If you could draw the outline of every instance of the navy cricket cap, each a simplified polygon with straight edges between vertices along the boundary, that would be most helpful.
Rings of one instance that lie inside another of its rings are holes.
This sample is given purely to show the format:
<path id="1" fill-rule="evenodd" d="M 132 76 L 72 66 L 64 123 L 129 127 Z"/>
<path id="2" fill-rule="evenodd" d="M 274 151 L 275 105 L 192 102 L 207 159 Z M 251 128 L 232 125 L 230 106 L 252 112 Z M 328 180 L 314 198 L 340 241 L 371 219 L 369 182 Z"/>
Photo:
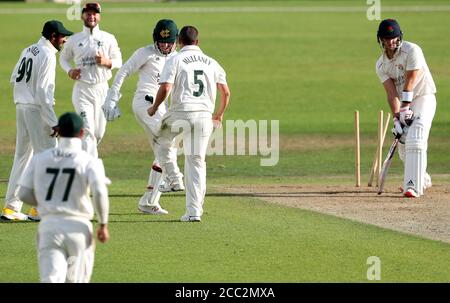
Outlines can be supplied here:
<path id="1" fill-rule="evenodd" d="M 69 36 L 73 34 L 74 33 L 68 30 L 67 30 L 61 22 L 56 20 L 50 20 L 45 23 L 42 31 L 42 35 L 46 37 L 50 36 L 53 33 L 59 34 L 65 36 Z"/>
<path id="2" fill-rule="evenodd" d="M 84 125 L 82 118 L 77 114 L 73 112 L 67 112 L 60 116 L 59 120 L 58 121 L 59 135 L 62 137 L 76 137 L 80 132 Z"/>
<path id="3" fill-rule="evenodd" d="M 101 13 L 101 7 L 99 3 L 95 2 L 90 2 L 92 3 L 85 3 L 82 9 L 82 13 L 86 12 L 84 11 L 92 10 L 96 12 L 97 13 Z"/>

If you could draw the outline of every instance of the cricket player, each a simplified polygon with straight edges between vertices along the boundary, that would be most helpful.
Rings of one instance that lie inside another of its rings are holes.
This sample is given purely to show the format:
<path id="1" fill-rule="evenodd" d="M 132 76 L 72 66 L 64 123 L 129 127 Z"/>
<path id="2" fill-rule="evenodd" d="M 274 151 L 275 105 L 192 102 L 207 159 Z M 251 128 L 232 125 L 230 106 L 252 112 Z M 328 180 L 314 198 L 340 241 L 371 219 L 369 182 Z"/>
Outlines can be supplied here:
<path id="1" fill-rule="evenodd" d="M 108 88 L 108 81 L 112 76 L 112 69 L 121 67 L 122 63 L 121 53 L 116 40 L 114 36 L 106 32 L 99 29 L 100 16 L 101 10 L 100 4 L 96 3 L 87 3 L 83 6 L 82 13 L 82 19 L 84 23 L 83 31 L 75 34 L 68 40 L 60 56 L 60 65 L 75 82 L 72 95 L 72 102 L 77 113 L 83 117 L 85 128 L 83 140 L 83 149 L 92 155 L 98 157 L 97 145 L 101 140 L 105 132 L 106 120 L 101 108 L 105 99 Z M 75 67 L 70 64 L 73 59 Z"/>
<path id="2" fill-rule="evenodd" d="M 109 204 L 107 186 L 110 182 L 106 177 L 102 161 L 82 150 L 83 122 L 82 118 L 74 113 L 65 113 L 59 119 L 58 123 L 60 138 L 58 147 L 49 149 L 34 156 L 20 181 L 19 197 L 26 203 L 37 206 L 41 219 L 38 229 L 37 246 L 40 278 L 40 282 L 53 283 L 73 282 L 84 283 L 89 282 L 93 270 L 95 243 L 93 239 L 93 227 L 91 222 L 95 209 L 99 226 L 97 230 L 97 239 L 104 244 L 109 239 L 108 222 Z M 92 192 L 94 208 L 89 197 Z"/>
<path id="3" fill-rule="evenodd" d="M 158 21 L 153 31 L 153 44 L 138 49 L 119 70 L 116 75 L 113 83 L 108 91 L 103 108 L 107 120 L 111 121 L 120 116 L 120 111 L 118 105 L 119 100 L 121 97 L 120 90 L 126 77 L 138 72 L 139 78 L 136 91 L 133 100 L 132 107 L 136 119 L 144 129 L 147 135 L 153 150 L 155 150 L 153 143 L 155 135 L 159 131 L 161 119 L 167 110 L 167 103 L 160 107 L 154 116 L 150 117 L 147 113 L 147 109 L 154 101 L 159 85 L 159 77 L 165 62 L 175 54 L 176 40 L 178 34 L 178 30 L 174 21 L 167 19 L 163 19 Z M 138 209 L 145 214 L 167 214 L 168 212 L 160 206 L 159 201 L 161 193 L 158 188 L 162 181 L 162 171 L 155 155 L 155 159 L 152 164 L 148 180 L 147 190 L 141 198 L 138 204 Z M 179 169 L 176 162 L 177 158 L 177 150 L 173 147 L 169 147 L 169 158 L 177 174 L 180 174 Z"/>
<path id="4" fill-rule="evenodd" d="M 418 45 L 403 40 L 403 34 L 397 21 L 393 19 L 385 19 L 379 25 L 377 39 L 383 50 L 382 54 L 376 63 L 376 72 L 386 91 L 388 102 L 394 116 L 394 135 L 402 135 L 404 127 L 408 124 L 408 120 L 413 120 L 406 135 L 405 145 L 399 143 L 399 154 L 404 164 L 403 195 L 410 198 L 420 197 L 426 188 L 431 187 L 431 177 L 426 173 L 427 163 L 427 145 L 429 134 L 436 108 L 436 88 L 422 51 Z"/>
<path id="5" fill-rule="evenodd" d="M 67 37 L 74 34 L 65 28 L 61 22 L 52 20 L 45 23 L 42 32 L 42 36 L 38 42 L 24 49 L 21 54 L 11 75 L 10 82 L 14 88 L 14 101 L 16 105 L 16 124 L 17 130 L 15 156 L 9 180 L 5 204 L 1 216 L 2 220 L 23 221 L 28 219 L 39 220 L 39 216 L 33 207 L 28 216 L 20 212 L 23 204 L 17 196 L 19 179 L 34 154 L 57 145 L 56 136 L 58 131 L 57 126 L 58 121 L 54 111 L 54 103 L 56 54 L 65 42 Z"/>
<path id="6" fill-rule="evenodd" d="M 203 211 L 203 207 L 206 190 L 206 165 L 205 158 L 208 142 L 213 129 L 213 119 L 221 122 L 230 97 L 230 92 L 226 80 L 226 73 L 217 61 L 203 53 L 198 45 L 198 30 L 192 26 L 186 26 L 181 29 L 178 39 L 180 52 L 168 60 L 165 65 L 161 74 L 160 85 L 154 104 L 148 108 L 148 114 L 153 117 L 156 113 L 160 105 L 172 90 L 170 108 L 163 118 L 160 134 L 155 145 L 158 150 L 157 154 L 163 171 L 167 176 L 164 184 L 159 187 L 162 192 L 184 190 L 182 177 L 173 167 L 170 157 L 169 149 L 172 145 L 176 135 L 183 133 L 183 145 L 185 157 L 186 211 L 180 220 L 184 222 L 200 222 Z M 220 93 L 220 107 L 213 116 L 217 89 Z"/>

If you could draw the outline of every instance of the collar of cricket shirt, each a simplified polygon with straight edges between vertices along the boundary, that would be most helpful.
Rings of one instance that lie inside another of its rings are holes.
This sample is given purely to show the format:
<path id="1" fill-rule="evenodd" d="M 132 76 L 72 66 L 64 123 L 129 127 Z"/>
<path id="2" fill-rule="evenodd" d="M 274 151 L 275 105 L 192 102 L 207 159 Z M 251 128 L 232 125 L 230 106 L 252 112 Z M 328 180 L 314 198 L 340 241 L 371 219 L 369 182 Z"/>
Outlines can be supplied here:
<path id="1" fill-rule="evenodd" d="M 41 37 L 39 41 L 38 40 L 38 45 L 39 45 L 49 48 L 52 53 L 56 54 L 59 51 L 50 43 L 51 42 L 44 37 Z"/>
<path id="2" fill-rule="evenodd" d="M 98 23 L 92 30 L 92 35 L 95 35 L 99 33 L 100 31 Z M 91 31 L 90 28 L 83 25 L 83 32 L 88 35 L 91 35 Z"/>
<path id="3" fill-rule="evenodd" d="M 72 137 L 74 138 L 64 137 L 59 137 L 58 142 L 58 148 L 65 149 L 81 150 L 82 148 L 82 142 L 80 138 Z"/>
<path id="4" fill-rule="evenodd" d="M 191 50 L 197 51 L 201 51 L 199 47 L 200 46 L 194 45 L 187 45 L 183 47 L 180 51 L 180 52 L 185 51 L 193 51 Z"/>

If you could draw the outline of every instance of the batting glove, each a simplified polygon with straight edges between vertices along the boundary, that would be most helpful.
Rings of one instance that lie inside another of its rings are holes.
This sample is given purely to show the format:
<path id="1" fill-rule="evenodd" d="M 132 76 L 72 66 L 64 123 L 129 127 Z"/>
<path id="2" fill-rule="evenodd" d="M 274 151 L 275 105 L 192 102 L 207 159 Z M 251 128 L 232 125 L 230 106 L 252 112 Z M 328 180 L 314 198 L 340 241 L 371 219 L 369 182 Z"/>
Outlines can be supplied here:
<path id="1" fill-rule="evenodd" d="M 403 125 L 407 125 L 411 124 L 411 120 L 412 120 L 414 114 L 412 110 L 411 110 L 409 106 L 405 106 L 400 109 L 400 121 Z"/>
<path id="2" fill-rule="evenodd" d="M 395 137 L 400 137 L 403 133 L 403 128 L 401 123 L 397 117 L 395 117 L 393 118 L 393 122 L 394 128 L 392 129 L 392 133 L 393 133 Z"/>
<path id="3" fill-rule="evenodd" d="M 116 119 L 121 116 L 121 113 L 118 104 L 121 94 L 113 89 L 109 89 L 104 103 L 102 107 L 103 112 L 107 121 L 112 121 Z"/>

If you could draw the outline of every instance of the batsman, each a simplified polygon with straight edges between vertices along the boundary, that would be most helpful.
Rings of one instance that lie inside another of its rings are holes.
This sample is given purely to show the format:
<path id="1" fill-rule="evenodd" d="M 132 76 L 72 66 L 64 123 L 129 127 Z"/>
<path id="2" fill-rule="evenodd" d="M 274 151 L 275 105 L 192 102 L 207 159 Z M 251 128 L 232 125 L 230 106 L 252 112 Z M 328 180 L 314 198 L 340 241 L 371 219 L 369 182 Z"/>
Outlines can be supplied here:
<path id="1" fill-rule="evenodd" d="M 383 51 L 376 64 L 376 72 L 385 89 L 389 106 L 393 114 L 393 120 L 394 126 L 393 130 L 394 136 L 402 136 L 398 149 L 399 155 L 404 164 L 404 176 L 402 190 L 404 197 L 415 198 L 424 194 L 424 190 L 432 186 L 430 175 L 426 172 L 427 166 L 427 143 L 436 108 L 436 88 L 421 48 L 416 44 L 403 40 L 403 35 L 399 23 L 393 19 L 387 19 L 380 22 L 377 34 L 377 40 Z M 412 120 L 409 128 L 404 127 Z"/>

